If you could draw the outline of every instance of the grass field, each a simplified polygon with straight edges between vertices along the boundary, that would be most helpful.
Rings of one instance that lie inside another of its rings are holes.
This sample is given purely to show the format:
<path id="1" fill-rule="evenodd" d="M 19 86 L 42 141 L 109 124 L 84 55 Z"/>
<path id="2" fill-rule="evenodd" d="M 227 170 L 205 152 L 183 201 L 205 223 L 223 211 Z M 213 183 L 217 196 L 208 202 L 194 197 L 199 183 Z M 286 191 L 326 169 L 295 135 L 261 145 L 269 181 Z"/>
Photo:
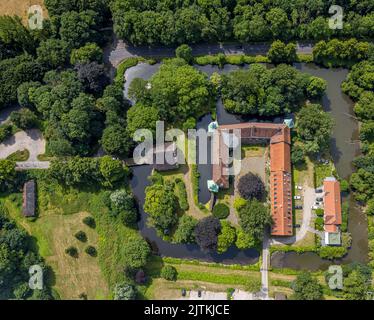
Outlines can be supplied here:
<path id="1" fill-rule="evenodd" d="M 28 13 L 27 13 L 29 8 L 33 5 L 41 5 L 43 8 L 43 12 L 46 17 L 47 13 L 45 6 L 44 8 L 44 0 L 11 0 L 9 1 L 5 0 L 1 0 L 0 3 L 0 15 L 9 15 L 11 16 L 15 15 L 20 16 L 23 20 L 25 22 L 27 21 Z"/>
<path id="2" fill-rule="evenodd" d="M 22 199 L 20 194 L 10 196 L 5 201 L 5 205 L 11 217 L 29 233 L 35 240 L 34 244 L 39 251 L 41 256 L 45 258 L 48 265 L 52 267 L 53 273 L 50 282 L 61 298 L 66 299 L 78 299 L 80 294 L 85 293 L 89 299 L 100 299 L 108 297 L 109 294 L 108 287 L 99 267 L 98 258 L 87 255 L 83 250 L 89 245 L 96 247 L 98 246 L 98 235 L 96 231 L 88 227 L 82 223 L 82 219 L 90 214 L 83 212 L 78 212 L 68 215 L 63 215 L 58 211 L 43 211 L 39 212 L 39 217 L 34 221 L 25 219 L 21 214 L 20 208 Z M 79 252 L 78 258 L 72 258 L 65 253 L 65 249 L 71 245 L 75 246 Z M 85 232 L 88 239 L 86 243 L 82 243 L 75 238 L 74 234 L 81 230 Z"/>
<path id="3" fill-rule="evenodd" d="M 148 299 L 177 299 L 181 297 L 181 289 L 183 288 L 187 290 L 200 289 L 217 292 L 224 292 L 229 288 L 246 289 L 249 282 L 261 283 L 261 273 L 257 270 L 250 270 L 243 267 L 231 267 L 199 262 L 191 263 L 182 260 L 173 262 L 173 259 L 163 261 L 159 258 L 154 258 L 149 264 L 147 273 L 153 277 L 149 286 L 144 291 L 144 297 Z M 174 266 L 178 272 L 178 279 L 174 282 L 164 280 L 159 277 L 159 271 L 164 264 Z"/>

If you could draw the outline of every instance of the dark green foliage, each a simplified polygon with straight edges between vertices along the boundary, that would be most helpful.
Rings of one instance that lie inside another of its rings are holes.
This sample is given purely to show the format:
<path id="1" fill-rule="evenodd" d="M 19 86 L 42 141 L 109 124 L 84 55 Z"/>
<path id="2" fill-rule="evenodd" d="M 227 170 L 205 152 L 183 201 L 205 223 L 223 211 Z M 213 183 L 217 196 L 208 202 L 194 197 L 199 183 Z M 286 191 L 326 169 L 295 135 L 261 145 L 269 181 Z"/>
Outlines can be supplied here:
<path id="1" fill-rule="evenodd" d="M 298 110 L 301 103 L 306 99 L 307 91 L 307 87 L 310 81 L 310 76 L 302 73 L 291 66 L 282 64 L 273 69 L 266 69 L 264 65 L 255 64 L 248 70 L 238 70 L 222 76 L 222 97 L 225 108 L 228 112 L 249 115 L 273 116 L 293 112 Z"/>
<path id="2" fill-rule="evenodd" d="M 74 236 L 80 241 L 83 242 L 87 242 L 87 237 L 86 233 L 82 231 L 78 231 Z"/>
<path id="3" fill-rule="evenodd" d="M 216 251 L 218 247 L 218 236 L 221 230 L 221 225 L 219 220 L 213 216 L 209 216 L 199 221 L 195 228 L 195 238 L 197 243 L 203 251 Z"/>
<path id="4" fill-rule="evenodd" d="M 142 129 L 146 129 L 151 130 L 155 137 L 156 126 L 156 122 L 160 120 L 157 108 L 145 106 L 141 104 L 136 104 L 130 108 L 127 112 L 127 130 L 129 137 L 133 138 L 136 131 Z"/>
<path id="5" fill-rule="evenodd" d="M 305 163 L 305 154 L 304 149 L 300 146 L 294 144 L 292 145 L 291 156 L 291 161 L 293 165 L 301 165 Z"/>
<path id="6" fill-rule="evenodd" d="M 219 203 L 215 205 L 213 211 L 213 216 L 214 216 L 219 219 L 225 219 L 229 216 L 230 212 L 230 208 L 226 205 L 222 203 Z"/>
<path id="7" fill-rule="evenodd" d="M 5 139 L 9 138 L 12 134 L 12 126 L 9 124 L 2 124 L 4 125 L 0 125 L 0 143 L 4 141 Z"/>
<path id="8" fill-rule="evenodd" d="M 304 272 L 299 274 L 293 284 L 292 287 L 294 291 L 292 298 L 296 300 L 323 300 L 323 294 L 322 287 L 319 283 L 317 279 L 312 277 L 312 275 L 308 272 Z"/>
<path id="9" fill-rule="evenodd" d="M 112 212 L 115 216 L 119 216 L 122 221 L 126 224 L 130 225 L 134 224 L 137 220 L 137 211 L 136 207 L 135 200 L 132 194 L 123 189 L 114 192 L 110 195 Z"/>
<path id="10" fill-rule="evenodd" d="M 151 87 L 149 90 L 149 101 L 142 101 L 142 97 L 136 96 L 136 101 L 156 108 L 161 119 L 172 122 L 175 121 L 184 121 L 190 117 L 197 118 L 206 112 L 211 100 L 211 88 L 206 75 L 189 65 L 182 59 L 173 59 L 164 63 L 156 74 L 154 74 L 150 81 Z"/>
<path id="11" fill-rule="evenodd" d="M 121 284 L 117 284 L 114 291 L 114 300 L 134 300 L 136 297 L 136 291 L 134 287 L 130 284 L 124 283 L 119 283 Z"/>
<path id="12" fill-rule="evenodd" d="M 114 22 L 114 30 L 119 37 L 138 45 L 179 45 L 185 43 L 190 44 L 198 42 L 215 42 L 234 39 L 243 42 L 255 42 L 276 39 L 288 40 L 292 39 L 315 40 L 328 39 L 332 37 L 356 37 L 369 39 L 373 37 L 373 5 L 371 1 L 349 1 L 335 3 L 344 6 L 344 21 L 343 30 L 333 30 L 329 28 L 328 20 L 331 16 L 328 9 L 335 2 L 318 0 L 304 1 L 241 1 L 237 0 L 223 1 L 170 1 L 166 0 L 148 1 L 114 0 L 111 6 Z"/>
<path id="13" fill-rule="evenodd" d="M 74 258 L 78 258 L 78 249 L 76 247 L 72 246 L 68 247 L 65 251 L 65 253 Z"/>
<path id="14" fill-rule="evenodd" d="M 283 63 L 287 63 L 291 64 L 297 60 L 296 49 L 296 45 L 293 43 L 286 44 L 281 41 L 277 41 L 273 42 L 270 49 L 268 53 L 268 56 L 271 62 L 276 64 Z"/>
<path id="15" fill-rule="evenodd" d="M 127 243 L 124 244 L 124 257 L 127 266 L 131 269 L 138 269 L 143 268 L 146 264 L 148 259 L 151 252 L 148 244 L 143 238 L 139 237 L 132 239 Z"/>
<path id="16" fill-rule="evenodd" d="M 167 265 L 163 267 L 161 271 L 161 277 L 165 279 L 166 280 L 172 281 L 176 281 L 177 279 L 178 274 L 176 268 L 170 265 Z"/>
<path id="17" fill-rule="evenodd" d="M 187 195 L 186 187 L 185 182 L 179 179 L 175 181 L 175 192 L 178 198 L 179 205 L 180 207 L 183 211 L 187 211 L 189 208 L 188 200 Z"/>
<path id="18" fill-rule="evenodd" d="M 78 64 L 86 64 L 92 62 L 96 62 L 101 63 L 103 58 L 103 52 L 101 48 L 95 43 L 88 43 L 85 45 L 77 49 L 73 49 L 71 53 L 70 59 L 70 63 L 73 65 Z"/>
<path id="19" fill-rule="evenodd" d="M 40 80 L 42 76 L 43 72 L 43 68 L 38 62 L 34 60 L 32 56 L 24 54 L 11 59 L 8 59 L 0 61 L 0 110 L 6 106 L 16 102 L 17 100 L 17 90 L 18 86 L 25 82 L 29 81 Z"/>
<path id="20" fill-rule="evenodd" d="M 50 177 L 55 179 L 68 186 L 100 185 L 109 186 L 108 181 L 115 184 L 120 178 L 123 183 L 125 181 L 124 177 L 126 176 L 127 172 L 125 167 L 123 167 L 121 161 L 105 158 L 83 158 L 76 157 L 65 160 L 53 160 L 50 167 L 49 172 Z M 108 165 L 102 166 L 103 161 L 110 164 Z M 120 164 L 120 167 L 117 165 Z"/>
<path id="21" fill-rule="evenodd" d="M 188 64 L 192 63 L 193 59 L 192 48 L 187 45 L 180 45 L 176 50 L 176 57 L 184 59 Z"/>
<path id="22" fill-rule="evenodd" d="M 168 184 L 161 185 L 156 184 L 146 188 L 146 194 L 144 207 L 144 211 L 149 214 L 149 220 L 152 225 L 157 228 L 160 232 L 164 234 L 168 234 L 171 228 L 176 224 L 178 220 L 177 213 L 177 198 L 174 194 L 173 186 Z"/>
<path id="23" fill-rule="evenodd" d="M 32 250 L 30 245 L 31 239 L 27 233 L 23 230 L 18 228 L 15 222 L 9 220 L 8 214 L 3 206 L 0 206 L 0 299 L 29 299 L 32 294 L 28 284 L 29 278 L 29 268 L 34 265 L 40 265 L 43 271 L 46 272 L 46 266 L 38 253 Z M 45 288 L 42 295 L 35 297 L 37 299 L 51 299 L 50 289 L 47 283 L 45 281 Z"/>
<path id="24" fill-rule="evenodd" d="M 318 63 L 323 64 L 327 66 L 331 65 L 336 66 L 343 66 L 347 64 L 350 64 L 364 60 L 368 57 L 369 48 L 369 44 L 366 42 L 360 42 L 355 39 L 351 39 L 346 41 L 341 41 L 337 39 L 334 39 L 330 41 L 321 41 L 315 45 L 313 51 L 314 61 Z"/>
<path id="25" fill-rule="evenodd" d="M 247 200 L 255 199 L 260 200 L 264 199 L 265 193 L 265 187 L 263 182 L 259 176 L 252 173 L 249 173 L 241 177 L 238 183 L 238 190 L 241 197 Z"/>
<path id="26" fill-rule="evenodd" d="M 9 190 L 13 185 L 15 181 L 16 175 L 16 169 L 15 171 L 16 164 L 15 162 L 10 160 L 0 159 L 0 191 L 4 192 L 5 191 Z"/>
<path id="27" fill-rule="evenodd" d="M 257 240 L 261 240 L 263 237 L 265 228 L 270 226 L 272 224 L 272 220 L 269 208 L 262 203 L 256 200 L 252 200 L 247 202 L 244 206 L 240 207 L 238 210 L 240 220 L 239 222 L 244 232 L 245 232 L 252 237 Z"/>
<path id="28" fill-rule="evenodd" d="M 86 91 L 87 92 L 97 95 L 101 93 L 103 89 L 109 82 L 109 80 L 105 74 L 104 65 L 99 64 L 96 61 L 83 64 L 78 64 L 76 67 L 78 78 L 83 84 Z"/>
<path id="29" fill-rule="evenodd" d="M 91 256 L 94 257 L 98 256 L 97 255 L 97 251 L 96 248 L 92 246 L 88 246 L 85 250 L 85 254 L 86 253 Z"/>
<path id="30" fill-rule="evenodd" d="M 324 231 L 324 221 L 323 217 L 317 217 L 315 220 L 315 226 L 316 230 L 320 231 Z"/>
<path id="31" fill-rule="evenodd" d="M 187 215 L 184 215 L 179 219 L 178 224 L 173 236 L 173 241 L 177 243 L 195 243 L 195 240 L 194 231 L 198 221 L 192 217 Z"/>
<path id="32" fill-rule="evenodd" d="M 91 228 L 94 228 L 92 229 L 96 228 L 96 226 L 95 219 L 92 217 L 88 216 L 86 217 L 81 221 L 85 224 Z"/>
<path id="33" fill-rule="evenodd" d="M 333 121 L 331 115 L 323 111 L 322 106 L 315 104 L 311 104 L 302 108 L 298 115 L 297 126 L 297 132 L 300 139 L 303 143 L 303 148 L 305 152 L 311 154 L 320 152 L 328 148 L 329 144 L 329 140 L 332 130 L 333 125 Z"/>
<path id="34" fill-rule="evenodd" d="M 70 53 L 68 48 L 68 44 L 64 41 L 56 39 L 48 39 L 48 40 L 41 42 L 40 46 L 37 48 L 37 52 L 38 60 L 41 64 L 50 69 L 54 69 L 61 66 L 64 66 L 68 59 Z"/>
<path id="35" fill-rule="evenodd" d="M 128 155 L 128 153 L 132 144 L 132 141 L 129 136 L 126 130 L 127 129 L 118 124 L 115 125 L 111 125 L 105 128 L 101 140 L 101 144 L 105 152 L 111 155 L 118 156 L 124 156 Z"/>
<path id="36" fill-rule="evenodd" d="M 25 130 L 26 129 L 30 129 L 36 126 L 38 122 L 37 116 L 31 110 L 24 108 L 20 109 L 22 110 L 12 112 L 10 116 L 10 119 L 14 125 L 21 129 Z"/>

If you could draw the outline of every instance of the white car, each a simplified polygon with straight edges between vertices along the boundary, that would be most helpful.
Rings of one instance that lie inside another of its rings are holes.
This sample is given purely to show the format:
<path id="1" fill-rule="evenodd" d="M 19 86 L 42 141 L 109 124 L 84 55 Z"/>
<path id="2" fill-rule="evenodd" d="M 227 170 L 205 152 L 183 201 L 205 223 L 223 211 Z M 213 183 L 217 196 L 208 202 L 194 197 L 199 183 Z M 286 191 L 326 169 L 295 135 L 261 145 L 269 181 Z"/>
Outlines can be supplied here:
<path id="1" fill-rule="evenodd" d="M 298 195 L 293 197 L 295 198 L 293 199 L 297 200 L 301 200 L 301 196 Z"/>
<path id="2" fill-rule="evenodd" d="M 296 189 L 299 190 L 303 190 L 302 186 L 296 186 Z"/>
<path id="3" fill-rule="evenodd" d="M 320 208 L 319 206 L 315 205 L 314 204 L 311 208 L 312 210 L 316 210 Z"/>

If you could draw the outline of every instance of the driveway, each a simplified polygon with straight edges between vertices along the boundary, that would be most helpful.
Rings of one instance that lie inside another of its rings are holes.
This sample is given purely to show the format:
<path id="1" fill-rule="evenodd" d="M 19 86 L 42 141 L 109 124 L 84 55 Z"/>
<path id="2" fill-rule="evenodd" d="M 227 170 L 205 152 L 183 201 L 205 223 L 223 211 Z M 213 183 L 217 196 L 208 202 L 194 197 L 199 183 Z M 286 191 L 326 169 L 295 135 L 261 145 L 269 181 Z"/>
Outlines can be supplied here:
<path id="1" fill-rule="evenodd" d="M 41 132 L 37 129 L 30 129 L 32 130 L 20 131 L 0 144 L 0 159 L 6 159 L 10 155 L 18 151 L 21 151 L 26 149 L 29 151 L 30 155 L 28 160 L 24 162 L 17 162 L 17 169 L 45 169 L 49 167 L 49 162 L 42 162 L 38 160 L 38 155 L 45 154 L 45 149 L 46 143 L 43 137 Z"/>
<path id="2" fill-rule="evenodd" d="M 284 238 L 280 237 L 274 237 L 272 240 L 272 244 L 293 244 L 299 241 L 303 240 L 307 233 L 311 229 L 310 225 L 312 217 L 313 217 L 313 213 L 311 208 L 315 201 L 315 189 L 305 185 L 303 187 L 303 218 L 302 223 L 300 227 L 296 232 L 296 236 L 288 237 Z"/>

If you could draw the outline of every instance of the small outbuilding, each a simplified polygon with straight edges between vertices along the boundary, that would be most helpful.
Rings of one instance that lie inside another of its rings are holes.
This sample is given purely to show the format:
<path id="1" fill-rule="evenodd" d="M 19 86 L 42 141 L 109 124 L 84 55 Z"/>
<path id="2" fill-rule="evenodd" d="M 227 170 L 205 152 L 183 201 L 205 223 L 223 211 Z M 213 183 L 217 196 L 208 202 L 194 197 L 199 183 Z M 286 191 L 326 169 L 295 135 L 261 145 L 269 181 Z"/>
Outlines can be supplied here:
<path id="1" fill-rule="evenodd" d="M 23 193 L 23 208 L 22 212 L 25 217 L 34 217 L 36 212 L 36 183 L 34 180 L 30 180 L 24 184 Z"/>

